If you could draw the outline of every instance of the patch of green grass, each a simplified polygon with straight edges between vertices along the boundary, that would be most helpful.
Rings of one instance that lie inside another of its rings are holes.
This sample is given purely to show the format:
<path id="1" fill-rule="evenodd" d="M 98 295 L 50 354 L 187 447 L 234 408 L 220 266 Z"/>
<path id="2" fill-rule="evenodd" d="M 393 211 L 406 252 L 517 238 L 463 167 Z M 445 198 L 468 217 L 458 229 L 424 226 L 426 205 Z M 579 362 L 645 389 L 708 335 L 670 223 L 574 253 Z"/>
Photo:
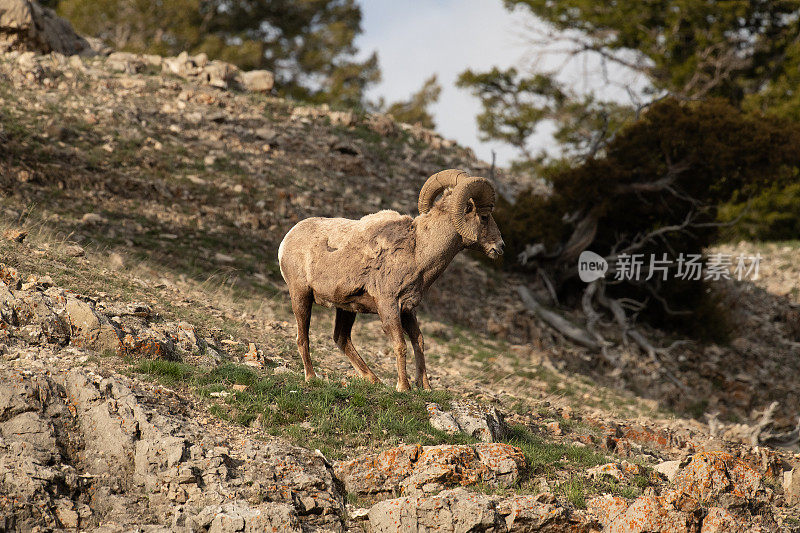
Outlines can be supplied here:
<path id="1" fill-rule="evenodd" d="M 531 475 L 538 474 L 546 475 L 568 464 L 583 468 L 587 468 L 610 462 L 609 458 L 596 452 L 589 448 L 555 442 L 550 442 L 535 434 L 523 426 L 513 424 L 510 428 L 510 434 L 506 442 L 521 449 L 529 466 Z"/>
<path id="2" fill-rule="evenodd" d="M 429 424 L 426 404 L 433 401 L 447 407 L 451 396 L 445 391 L 414 391 L 399 393 L 382 385 L 376 385 L 357 379 L 348 382 L 335 378 L 305 383 L 301 375 L 292 373 L 273 374 L 269 368 L 266 372 L 258 372 L 247 366 L 228 363 L 212 369 L 207 369 L 179 363 L 160 361 L 143 361 L 130 368 L 131 372 L 150 376 L 166 384 L 184 384 L 211 403 L 211 413 L 228 421 L 249 426 L 257 425 L 269 434 L 284 436 L 306 448 L 318 448 L 330 457 L 341 457 L 358 447 L 375 445 L 388 446 L 404 443 L 419 443 L 425 445 L 448 443 L 453 444 L 475 442 L 472 438 L 461 435 L 450 435 L 435 429 Z M 245 391 L 232 390 L 233 385 L 246 385 Z"/>
<path id="3" fill-rule="evenodd" d="M 576 508 L 581 509 L 586 509 L 586 494 L 587 492 L 586 481 L 582 478 L 576 475 L 574 475 L 567 480 L 557 485 L 555 491 L 563 497 Z"/>

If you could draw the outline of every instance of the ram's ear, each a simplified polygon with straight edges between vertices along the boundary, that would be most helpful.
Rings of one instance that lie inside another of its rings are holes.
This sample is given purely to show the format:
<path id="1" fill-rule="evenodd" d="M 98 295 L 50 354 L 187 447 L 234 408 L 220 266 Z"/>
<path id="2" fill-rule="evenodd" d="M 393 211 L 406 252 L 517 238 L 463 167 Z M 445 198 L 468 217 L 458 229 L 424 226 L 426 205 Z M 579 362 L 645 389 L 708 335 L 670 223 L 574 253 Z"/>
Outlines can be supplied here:
<path id="1" fill-rule="evenodd" d="M 469 199 L 465 211 L 466 214 L 473 212 L 475 209 L 475 204 L 473 200 L 471 199 Z"/>

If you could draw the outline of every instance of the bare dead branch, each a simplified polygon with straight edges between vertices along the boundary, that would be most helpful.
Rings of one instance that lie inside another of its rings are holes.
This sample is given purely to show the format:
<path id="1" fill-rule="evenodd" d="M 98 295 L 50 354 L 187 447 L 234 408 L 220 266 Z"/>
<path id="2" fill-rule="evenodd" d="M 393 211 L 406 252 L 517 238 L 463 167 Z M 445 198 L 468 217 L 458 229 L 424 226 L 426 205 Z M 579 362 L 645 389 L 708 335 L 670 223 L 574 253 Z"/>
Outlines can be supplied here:
<path id="1" fill-rule="evenodd" d="M 583 329 L 575 325 L 560 315 L 543 307 L 533 296 L 525 286 L 517 286 L 517 291 L 525 306 L 530 312 L 570 340 L 593 351 L 600 351 L 601 347 L 591 334 Z"/>

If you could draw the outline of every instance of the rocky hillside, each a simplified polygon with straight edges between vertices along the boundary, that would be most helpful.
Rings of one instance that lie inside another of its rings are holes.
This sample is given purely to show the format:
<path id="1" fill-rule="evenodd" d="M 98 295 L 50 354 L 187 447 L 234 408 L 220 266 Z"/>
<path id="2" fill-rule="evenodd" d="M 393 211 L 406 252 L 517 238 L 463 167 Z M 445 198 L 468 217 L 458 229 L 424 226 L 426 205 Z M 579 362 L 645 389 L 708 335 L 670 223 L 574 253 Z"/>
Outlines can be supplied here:
<path id="1" fill-rule="evenodd" d="M 277 243 L 297 220 L 314 215 L 356 217 L 386 207 L 413 214 L 419 187 L 428 175 L 451 166 L 486 175 L 490 169 L 466 150 L 428 130 L 397 124 L 385 116 L 306 106 L 268 96 L 237 73 L 201 57 L 39 55 L 17 50 L 0 55 L 0 191 L 0 531 L 60 530 L 117 531 L 428 531 L 800 531 L 800 458 L 793 433 L 799 411 L 797 244 L 764 247 L 761 280 L 721 284 L 720 295 L 736 322 L 729 345 L 683 345 L 661 356 L 662 363 L 682 384 L 671 383 L 653 361 L 631 349 L 616 365 L 570 345 L 524 311 L 513 287 L 528 281 L 496 271 L 476 257 L 460 256 L 429 296 L 421 319 L 434 391 L 402 393 L 359 381 L 331 341 L 332 318 L 327 310 L 314 310 L 311 353 L 322 380 L 304 384 L 294 342 L 295 329 L 276 262 Z M 376 321 L 367 317 L 357 321 L 354 342 L 385 384 L 394 377 L 391 347 Z M 659 331 L 647 331 L 662 346 L 673 341 Z"/>

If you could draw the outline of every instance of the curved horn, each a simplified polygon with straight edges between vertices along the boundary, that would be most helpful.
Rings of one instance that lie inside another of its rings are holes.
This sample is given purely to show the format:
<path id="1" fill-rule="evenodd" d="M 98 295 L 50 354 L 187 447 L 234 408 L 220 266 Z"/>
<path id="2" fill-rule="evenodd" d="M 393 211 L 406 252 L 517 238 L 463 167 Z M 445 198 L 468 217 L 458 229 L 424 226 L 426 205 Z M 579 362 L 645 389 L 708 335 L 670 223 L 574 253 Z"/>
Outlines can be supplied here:
<path id="1" fill-rule="evenodd" d="M 418 207 L 420 214 L 425 214 L 430 210 L 437 196 L 443 192 L 448 187 L 455 187 L 459 181 L 467 178 L 468 174 L 463 171 L 455 169 L 448 169 L 436 173 L 429 177 L 421 189 L 418 201 Z"/>
<path id="2" fill-rule="evenodd" d="M 473 228 L 469 228 L 466 224 L 466 209 L 469 199 L 473 200 L 477 210 L 493 210 L 496 199 L 496 195 L 494 187 L 488 179 L 481 177 L 471 177 L 461 180 L 454 190 L 451 202 L 451 219 L 458 233 L 468 240 L 477 241 L 478 239 L 477 231 Z"/>

